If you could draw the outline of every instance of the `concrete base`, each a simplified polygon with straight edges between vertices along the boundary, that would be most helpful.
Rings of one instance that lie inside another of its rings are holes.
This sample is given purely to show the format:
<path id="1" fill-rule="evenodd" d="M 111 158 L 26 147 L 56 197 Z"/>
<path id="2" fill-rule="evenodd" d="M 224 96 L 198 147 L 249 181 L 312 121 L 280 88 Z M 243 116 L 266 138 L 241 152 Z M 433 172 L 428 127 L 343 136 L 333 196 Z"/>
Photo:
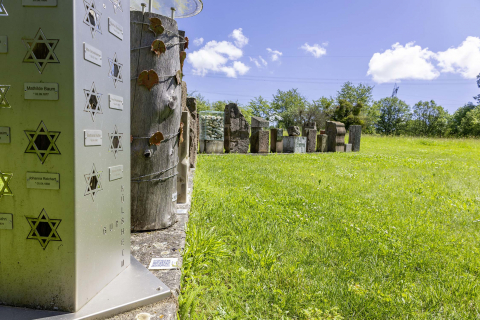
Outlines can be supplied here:
<path id="1" fill-rule="evenodd" d="M 31 320 L 87 320 L 100 319 L 121 313 L 144 305 L 151 304 L 170 297 L 171 293 L 169 289 L 156 277 L 132 256 L 131 259 L 131 265 L 108 285 L 80 310 L 75 313 L 68 313 L 0 306 L 0 319 Z"/>

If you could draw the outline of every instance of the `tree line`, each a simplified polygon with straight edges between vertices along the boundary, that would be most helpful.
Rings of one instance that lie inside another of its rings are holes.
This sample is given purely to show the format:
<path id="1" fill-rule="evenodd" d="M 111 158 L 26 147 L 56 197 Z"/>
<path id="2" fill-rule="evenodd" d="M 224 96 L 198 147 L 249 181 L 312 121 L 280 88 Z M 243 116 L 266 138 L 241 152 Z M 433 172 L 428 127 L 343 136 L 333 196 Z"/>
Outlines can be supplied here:
<path id="1" fill-rule="evenodd" d="M 296 89 L 286 91 L 278 90 L 269 101 L 261 96 L 255 98 L 245 105 L 241 105 L 234 101 L 218 101 L 211 103 L 200 94 L 193 95 L 197 98 L 197 107 L 199 111 L 208 110 L 224 111 L 225 105 L 231 102 L 237 103 L 249 122 L 252 116 L 260 116 L 272 122 L 275 126 L 284 128 L 294 125 L 301 126 L 309 122 L 316 122 L 318 128 L 325 128 L 326 121 L 339 121 L 345 123 L 347 130 L 350 125 L 361 125 L 363 133 L 389 135 L 400 135 L 442 137 L 480 137 L 480 95 L 474 98 L 476 103 L 469 102 L 455 111 L 452 115 L 445 109 L 434 101 L 420 101 L 412 106 L 394 95 L 375 101 L 372 94 L 373 86 L 362 84 L 355 85 L 350 82 L 345 82 L 334 97 L 322 97 L 317 100 L 309 101 Z M 480 74 L 477 78 L 477 83 L 480 88 Z"/>

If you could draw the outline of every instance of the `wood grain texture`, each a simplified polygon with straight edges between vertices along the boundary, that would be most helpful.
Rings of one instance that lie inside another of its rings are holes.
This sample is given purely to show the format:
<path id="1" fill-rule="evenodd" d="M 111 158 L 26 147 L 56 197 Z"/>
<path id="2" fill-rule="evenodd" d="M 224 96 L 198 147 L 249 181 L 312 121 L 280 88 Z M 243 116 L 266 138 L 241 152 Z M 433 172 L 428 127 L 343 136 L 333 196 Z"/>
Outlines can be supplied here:
<path id="1" fill-rule="evenodd" d="M 150 13 L 131 11 L 131 48 L 150 46 L 155 39 L 160 39 L 167 45 L 166 53 L 156 56 L 148 47 L 131 51 L 131 73 L 132 77 L 131 84 L 131 132 L 133 137 L 147 137 L 158 131 L 163 133 L 167 137 L 178 132 L 180 124 L 181 110 L 181 85 L 177 85 L 175 78 L 166 76 L 173 76 L 180 69 L 179 50 L 179 45 L 170 46 L 179 42 L 179 38 L 171 33 L 179 33 L 176 21 L 166 17 Z M 172 200 L 172 196 L 177 190 L 177 180 L 175 176 L 166 181 L 132 182 L 132 203 L 131 212 L 132 218 L 131 225 L 133 231 L 162 229 L 171 226 L 176 221 L 175 204 Z M 157 146 L 149 146 L 148 139 L 134 138 L 131 148 L 131 165 L 132 179 L 168 169 L 172 169 L 160 175 L 152 176 L 144 179 L 168 177 L 175 174 L 178 161 L 178 136 Z M 149 91 L 144 87 L 137 84 L 136 78 L 142 71 L 154 69 L 160 77 L 160 83 Z M 143 22 L 148 24 L 151 17 L 159 18 L 166 30 L 170 31 L 157 36 L 149 30 L 150 26 L 136 22 Z M 167 105 L 174 99 L 173 110 Z M 151 153 L 150 157 L 144 156 L 147 151 Z"/>

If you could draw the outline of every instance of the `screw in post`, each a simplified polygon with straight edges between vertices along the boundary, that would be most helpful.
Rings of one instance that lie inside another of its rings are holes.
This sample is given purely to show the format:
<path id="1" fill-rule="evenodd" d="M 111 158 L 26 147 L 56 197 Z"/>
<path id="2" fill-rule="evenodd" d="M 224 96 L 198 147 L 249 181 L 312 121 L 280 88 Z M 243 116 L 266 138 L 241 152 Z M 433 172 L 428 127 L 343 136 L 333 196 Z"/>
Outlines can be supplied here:
<path id="1" fill-rule="evenodd" d="M 146 3 L 141 3 L 142 9 L 142 14 L 146 13 L 145 12 Z"/>
<path id="2" fill-rule="evenodd" d="M 176 9 L 173 7 L 171 7 L 171 19 L 174 19 Z"/>

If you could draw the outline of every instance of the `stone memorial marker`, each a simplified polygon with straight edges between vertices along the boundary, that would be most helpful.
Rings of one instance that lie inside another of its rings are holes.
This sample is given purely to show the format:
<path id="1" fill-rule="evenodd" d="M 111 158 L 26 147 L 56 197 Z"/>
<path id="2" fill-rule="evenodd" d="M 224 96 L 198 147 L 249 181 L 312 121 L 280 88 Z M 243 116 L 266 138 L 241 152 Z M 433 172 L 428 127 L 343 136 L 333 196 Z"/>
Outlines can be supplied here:
<path id="1" fill-rule="evenodd" d="M 269 153 L 269 131 L 263 131 L 263 128 L 269 128 L 269 122 L 263 118 L 255 116 L 251 118 L 251 131 L 252 131 L 250 139 L 250 153 Z"/>
<path id="2" fill-rule="evenodd" d="M 310 130 L 312 129 L 317 130 L 317 127 L 315 122 L 307 122 L 303 125 L 302 130 L 302 136 L 308 137 L 308 131 L 306 130 Z M 307 139 L 308 141 L 308 138 Z"/>
<path id="3" fill-rule="evenodd" d="M 224 113 L 225 115 L 225 128 L 224 147 L 226 153 L 248 153 L 249 146 L 249 142 L 250 126 L 241 112 L 237 105 L 238 104 L 231 103 L 225 107 Z"/>
<path id="4" fill-rule="evenodd" d="M 352 151 L 355 152 L 359 152 L 360 150 L 361 135 L 362 131 L 362 126 L 358 125 L 353 125 L 349 127 L 349 143 L 352 144 Z"/>
<path id="5" fill-rule="evenodd" d="M 316 151 L 317 134 L 317 130 L 315 129 L 307 129 L 306 132 L 307 143 L 306 150 L 307 153 L 312 153 Z"/>
<path id="6" fill-rule="evenodd" d="M 130 143 L 123 143 L 118 131 L 130 138 L 130 13 L 127 1 L 123 10 L 115 11 L 112 2 L 95 0 L 71 1 L 36 0 L 0 1 L 0 8 L 7 2 L 8 18 L 0 14 L 0 30 L 9 33 L 9 52 L 0 56 L 0 230 L 0 310 L 8 305 L 75 313 L 62 315 L 62 319 L 83 319 L 102 318 L 170 296 L 170 290 L 130 255 L 130 189 Z M 125 41 L 106 31 L 108 17 L 114 17 L 116 23 L 123 28 Z M 123 110 L 107 108 L 109 94 L 123 98 Z M 16 315 L 16 307 L 7 319 L 25 319 Z M 30 310 L 30 319 L 44 318 L 35 316 L 36 310 Z M 107 144 L 107 136 L 113 138 Z"/>
<path id="7" fill-rule="evenodd" d="M 345 126 L 342 122 L 327 121 L 326 126 L 326 131 L 328 138 L 327 142 L 327 146 L 328 152 L 345 152 L 345 137 L 346 133 Z"/>
<path id="8" fill-rule="evenodd" d="M 352 152 L 352 144 L 345 144 L 345 152 Z"/>
<path id="9" fill-rule="evenodd" d="M 328 136 L 325 134 L 319 134 L 321 135 L 317 135 L 317 152 L 327 152 L 327 142 Z"/>
<path id="10" fill-rule="evenodd" d="M 283 152 L 286 153 L 306 153 L 307 137 L 291 136 L 287 137 L 283 137 Z"/>
<path id="11" fill-rule="evenodd" d="M 290 136 L 300 136 L 300 130 L 298 126 L 291 126 L 287 128 L 288 134 Z"/>
<path id="12" fill-rule="evenodd" d="M 282 153 L 283 151 L 283 137 L 284 139 L 283 133 L 283 129 L 277 128 L 273 129 L 270 129 L 270 151 L 273 153 Z"/>

